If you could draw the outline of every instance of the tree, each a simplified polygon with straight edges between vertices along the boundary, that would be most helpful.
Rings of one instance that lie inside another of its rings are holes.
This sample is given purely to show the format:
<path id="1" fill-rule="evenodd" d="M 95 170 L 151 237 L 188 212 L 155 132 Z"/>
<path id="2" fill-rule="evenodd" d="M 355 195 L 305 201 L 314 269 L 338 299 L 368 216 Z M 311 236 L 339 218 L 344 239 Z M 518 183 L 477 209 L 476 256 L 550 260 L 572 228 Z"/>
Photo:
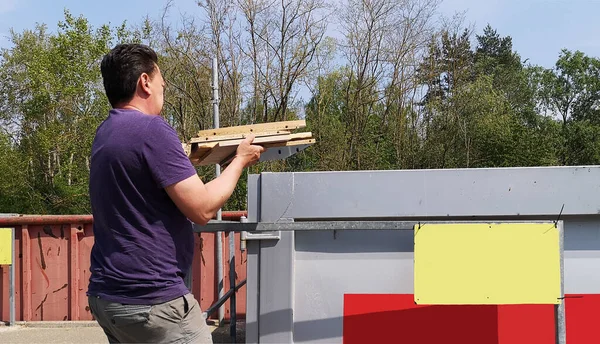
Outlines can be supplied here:
<path id="1" fill-rule="evenodd" d="M 427 90 L 421 102 L 425 129 L 424 133 L 428 154 L 424 158 L 425 167 L 455 167 L 462 166 L 469 167 L 469 155 L 471 144 L 468 127 L 468 119 L 454 102 L 455 97 L 463 87 L 467 87 L 474 80 L 474 69 L 473 54 L 470 44 L 470 30 L 455 25 L 450 32 L 449 28 L 444 29 L 430 41 L 428 53 L 419 67 L 420 80 Z"/>
<path id="2" fill-rule="evenodd" d="M 297 86 L 310 72 L 310 67 L 320 44 L 324 37 L 327 26 L 330 7 L 325 0 L 286 0 L 278 2 L 242 0 L 238 2 L 246 23 L 248 35 L 242 35 L 241 42 L 247 37 L 247 43 L 242 49 L 251 61 L 251 74 L 253 78 L 253 90 L 251 100 L 252 104 L 250 122 L 257 121 L 263 122 L 287 120 L 291 118 L 289 108 L 294 102 L 294 93 Z M 260 116 L 257 111 L 260 106 L 263 110 Z"/>
<path id="3" fill-rule="evenodd" d="M 508 101 L 513 112 L 517 116 L 527 125 L 535 123 L 536 112 L 535 89 L 531 87 L 529 81 L 530 72 L 524 65 L 518 53 L 513 51 L 512 40 L 510 36 L 502 37 L 493 29 L 489 25 L 484 28 L 483 35 L 476 35 L 478 43 L 474 57 L 475 67 L 477 75 L 488 75 L 493 77 L 493 83 L 495 88 L 504 95 Z"/>
<path id="4" fill-rule="evenodd" d="M 565 148 L 565 165 L 596 165 L 600 164 L 600 125 L 593 123 L 586 119 L 570 122 L 565 128 L 565 136 L 564 140 Z"/>
<path id="5" fill-rule="evenodd" d="M 560 116 L 565 126 L 569 119 L 581 120 L 586 119 L 596 123 L 600 123 L 600 59 L 590 57 L 579 51 L 572 52 L 565 49 L 561 53 L 554 69 L 543 70 L 540 94 L 545 110 L 556 116 Z"/>
<path id="6" fill-rule="evenodd" d="M 27 209 L 28 205 L 29 195 L 34 191 L 26 180 L 26 167 L 21 156 L 14 145 L 10 141 L 7 134 L 0 131 L 0 174 L 2 177 L 0 180 L 0 212 L 7 213 L 16 212 L 20 209 Z"/>
<path id="7" fill-rule="evenodd" d="M 59 21 L 57 34 L 49 34 L 45 25 L 37 25 L 34 30 L 26 30 L 22 33 L 11 32 L 12 49 L 3 49 L 0 64 L 0 92 L 6 95 L 0 105 L 0 117 L 10 128 L 8 133 L 15 145 L 11 154 L 13 158 L 20 157 L 14 164 L 25 170 L 24 181 L 27 199 L 22 209 L 14 209 L 15 212 L 55 213 L 88 212 L 89 206 L 87 188 L 91 145 L 96 128 L 106 115 L 109 108 L 103 89 L 100 77 L 99 61 L 114 41 L 124 41 L 134 39 L 123 27 L 114 30 L 105 25 L 94 31 L 85 18 L 73 16 L 65 10 L 65 21 Z"/>

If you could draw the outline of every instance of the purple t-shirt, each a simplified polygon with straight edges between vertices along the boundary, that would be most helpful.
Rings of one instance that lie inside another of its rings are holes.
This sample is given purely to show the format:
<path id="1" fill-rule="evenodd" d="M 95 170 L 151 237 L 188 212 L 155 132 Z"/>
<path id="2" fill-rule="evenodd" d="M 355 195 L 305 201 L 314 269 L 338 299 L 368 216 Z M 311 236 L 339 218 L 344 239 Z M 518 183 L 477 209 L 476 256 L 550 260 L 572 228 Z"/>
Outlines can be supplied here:
<path id="1" fill-rule="evenodd" d="M 92 147 L 89 188 L 91 205 L 94 219 L 93 226 L 95 241 L 91 253 L 91 262 L 88 295 L 101 297 L 113 302 L 128 304 L 154 304 L 169 301 L 189 292 L 183 280 L 191 265 L 194 245 L 193 224 L 181 213 L 163 188 L 194 175 L 196 171 L 184 151 L 176 133 L 160 116 L 146 115 L 136 110 L 113 109 L 106 120 L 98 127 Z"/>

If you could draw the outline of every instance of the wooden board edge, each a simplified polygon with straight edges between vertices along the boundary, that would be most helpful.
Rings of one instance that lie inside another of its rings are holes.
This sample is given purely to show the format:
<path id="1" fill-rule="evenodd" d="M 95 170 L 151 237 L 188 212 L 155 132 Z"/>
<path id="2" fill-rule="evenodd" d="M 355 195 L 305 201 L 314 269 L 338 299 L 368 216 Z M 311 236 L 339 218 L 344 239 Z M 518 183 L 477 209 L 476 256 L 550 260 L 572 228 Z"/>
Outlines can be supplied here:
<path id="1" fill-rule="evenodd" d="M 224 165 L 228 164 L 235 154 L 235 150 L 230 154 L 219 162 L 213 161 L 207 162 L 211 154 L 218 154 L 218 149 L 221 145 L 217 144 L 203 156 L 196 159 L 191 162 L 195 165 L 200 166 L 214 165 L 218 163 L 224 166 Z M 302 138 L 298 139 L 290 140 L 286 141 L 276 142 L 261 144 L 265 149 L 277 148 L 282 147 L 289 147 L 305 145 L 312 145 L 316 143 L 316 139 L 312 138 Z M 225 146 L 222 148 L 231 148 L 234 146 Z"/>
<path id="2" fill-rule="evenodd" d="M 312 138 L 312 132 L 302 132 L 304 133 L 288 134 L 255 137 L 253 144 L 260 144 L 260 145 L 294 140 L 301 139 L 305 139 Z M 243 139 L 237 139 L 235 140 L 230 140 L 218 141 L 206 143 L 199 144 L 198 148 L 205 149 L 209 148 L 226 147 L 240 145 Z M 219 146 L 214 146 L 216 142 Z"/>
<path id="3" fill-rule="evenodd" d="M 266 144 L 274 142 L 283 142 L 291 140 L 293 137 L 291 133 L 286 135 L 280 135 L 264 137 L 257 137 L 254 139 L 253 144 Z M 243 140 L 242 139 L 238 140 L 234 140 L 220 141 L 219 143 L 219 147 L 224 147 L 239 146 Z"/>
<path id="4" fill-rule="evenodd" d="M 235 134 L 225 135 L 209 136 L 195 137 L 190 140 L 191 143 L 207 143 L 223 141 L 232 140 L 236 140 L 245 139 L 249 133 L 237 133 Z M 278 131 L 255 132 L 255 138 L 261 137 L 265 137 L 281 135 L 287 135 L 291 134 L 291 131 L 277 130 Z"/>
<path id="5" fill-rule="evenodd" d="M 306 120 L 295 120 L 293 121 L 270 122 L 257 124 L 237 126 L 218 128 L 199 131 L 196 136 L 199 137 L 209 137 L 221 135 L 228 135 L 246 133 L 255 133 L 268 131 L 289 130 L 293 130 L 306 127 Z"/>
<path id="6" fill-rule="evenodd" d="M 316 139 L 312 138 L 308 139 L 291 140 L 286 142 L 275 143 L 262 145 L 263 147 L 268 148 L 285 147 L 303 145 L 312 145 L 316 143 Z"/>

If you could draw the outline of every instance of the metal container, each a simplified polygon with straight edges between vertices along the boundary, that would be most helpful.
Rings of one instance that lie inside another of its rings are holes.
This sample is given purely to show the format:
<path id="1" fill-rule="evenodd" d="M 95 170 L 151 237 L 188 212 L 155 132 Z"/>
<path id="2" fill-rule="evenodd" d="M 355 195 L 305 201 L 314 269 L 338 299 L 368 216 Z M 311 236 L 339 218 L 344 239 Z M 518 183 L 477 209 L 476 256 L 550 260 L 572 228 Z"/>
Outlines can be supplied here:
<path id="1" fill-rule="evenodd" d="M 600 166 L 565 167 L 333 172 L 269 173 L 249 176 L 249 220 L 257 230 L 247 227 L 248 268 L 247 343 L 445 343 L 479 344 L 564 343 L 593 343 L 600 337 L 598 309 L 600 298 Z M 413 300 L 414 252 L 413 232 L 402 223 L 457 222 L 549 221 L 564 225 L 564 300 L 558 308 L 552 305 L 416 306 Z M 561 317 L 566 308 L 566 339 L 565 319 Z"/>
<path id="2" fill-rule="evenodd" d="M 20 216 L 0 217 L 0 227 L 15 227 L 15 285 L 16 321 L 71 321 L 92 320 L 87 301 L 86 293 L 89 279 L 90 253 L 94 240 L 92 228 L 93 217 L 88 215 Z M 217 282 L 215 261 L 216 257 L 215 244 L 217 238 L 214 233 L 204 233 L 195 235 L 195 257 L 192 269 L 192 282 L 191 291 L 200 302 L 202 309 L 208 309 L 218 298 L 216 288 Z M 10 318 L 9 285 L 9 266 L 0 266 L 0 321 L 8 322 Z M 240 234 L 236 234 L 236 269 L 238 273 L 237 280 L 243 280 L 245 276 L 245 253 L 239 251 Z M 237 316 L 243 318 L 245 314 L 245 285 L 237 295 Z M 223 218 L 232 221 L 244 216 L 247 212 L 223 212 Z M 225 251 L 223 267 L 228 265 L 229 245 L 224 244 Z M 225 290 L 229 285 L 228 269 L 225 269 Z M 229 319 L 229 304 L 225 304 L 225 318 Z M 222 240 L 227 240 L 228 236 L 223 235 Z"/>

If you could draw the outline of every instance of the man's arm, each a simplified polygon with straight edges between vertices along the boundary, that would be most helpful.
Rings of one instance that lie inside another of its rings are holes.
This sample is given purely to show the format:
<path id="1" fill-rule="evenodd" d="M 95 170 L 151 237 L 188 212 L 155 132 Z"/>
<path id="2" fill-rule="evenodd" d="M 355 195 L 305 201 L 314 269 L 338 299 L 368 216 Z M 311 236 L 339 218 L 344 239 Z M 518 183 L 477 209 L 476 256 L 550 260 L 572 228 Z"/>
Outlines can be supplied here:
<path id="1" fill-rule="evenodd" d="M 243 171 L 243 169 L 257 162 L 265 148 L 251 144 L 254 139 L 253 134 L 242 142 L 238 147 L 236 156 L 220 176 L 208 183 L 204 184 L 198 176 L 194 175 L 186 179 L 165 188 L 167 193 L 184 215 L 194 222 L 203 225 L 210 221 L 231 196 Z"/>

